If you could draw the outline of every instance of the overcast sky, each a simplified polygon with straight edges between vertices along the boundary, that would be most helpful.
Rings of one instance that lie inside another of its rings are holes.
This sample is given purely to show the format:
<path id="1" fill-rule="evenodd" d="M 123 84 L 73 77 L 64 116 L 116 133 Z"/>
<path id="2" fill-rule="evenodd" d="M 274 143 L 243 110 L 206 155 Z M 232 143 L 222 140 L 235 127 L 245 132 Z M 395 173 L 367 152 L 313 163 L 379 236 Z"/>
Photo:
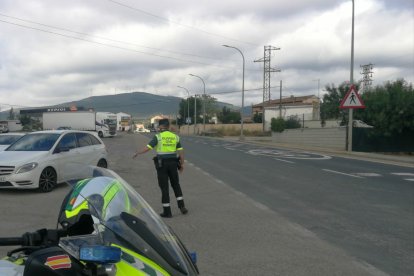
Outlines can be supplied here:
<path id="1" fill-rule="evenodd" d="M 264 46 L 273 46 L 281 49 L 272 51 L 271 67 L 282 71 L 271 74 L 271 99 L 279 98 L 279 81 L 283 81 L 282 96 L 323 95 L 326 83 L 338 85 L 350 79 L 352 1 L 348 0 L 245 0 L 74 0 L 0 0 L 0 107 L 2 111 L 11 107 L 30 107 L 52 105 L 99 95 L 109 95 L 137 91 L 161 95 L 186 97 L 188 92 L 176 86 L 186 87 L 191 95 L 203 93 L 203 84 L 201 80 L 188 74 L 196 75 L 205 80 L 206 92 L 219 100 L 241 106 L 242 66 L 242 56 L 236 49 L 224 48 L 223 44 L 236 47 L 243 52 L 245 59 L 245 105 L 260 103 L 263 97 L 263 62 L 253 62 L 264 57 Z M 409 82 L 414 82 L 414 9 L 412 0 L 355 0 L 355 52 L 354 81 L 362 79 L 360 65 L 373 63 L 373 85 L 379 85 L 402 77 Z M 321 87 L 318 92 L 318 79 Z"/>

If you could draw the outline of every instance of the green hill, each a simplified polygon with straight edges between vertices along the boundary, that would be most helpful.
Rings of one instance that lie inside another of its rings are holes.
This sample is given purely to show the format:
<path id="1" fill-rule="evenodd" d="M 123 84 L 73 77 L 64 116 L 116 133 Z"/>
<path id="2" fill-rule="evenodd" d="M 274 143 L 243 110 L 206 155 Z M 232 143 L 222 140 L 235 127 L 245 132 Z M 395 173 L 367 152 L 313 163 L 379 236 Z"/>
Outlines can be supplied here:
<path id="1" fill-rule="evenodd" d="M 103 111 L 116 113 L 121 112 L 127 113 L 138 118 L 145 118 L 159 114 L 173 114 L 177 113 L 179 104 L 182 99 L 178 97 L 168 96 L 160 96 L 143 92 L 134 92 L 130 93 L 126 93 L 114 95 L 94 96 L 77 101 L 69 102 L 58 105 L 59 106 L 69 106 L 74 105 L 87 108 L 93 108 L 97 111 Z"/>
<path id="2" fill-rule="evenodd" d="M 57 107 L 65 107 L 74 106 L 86 108 L 92 108 L 96 111 L 103 111 L 116 113 L 123 112 L 131 115 L 135 118 L 148 118 L 158 114 L 169 115 L 177 114 L 182 98 L 173 96 L 161 96 L 143 92 L 133 92 L 129 93 L 125 93 L 113 95 L 95 96 L 76 101 L 66 102 L 58 105 L 38 107 L 38 108 Z M 221 102 L 217 102 L 217 107 L 220 111 L 224 105 L 232 109 L 236 109 L 240 108 L 230 104 Z M 0 119 L 6 119 L 9 115 L 9 111 L 5 111 L 0 114 Z M 13 110 L 18 114 L 18 109 Z"/>

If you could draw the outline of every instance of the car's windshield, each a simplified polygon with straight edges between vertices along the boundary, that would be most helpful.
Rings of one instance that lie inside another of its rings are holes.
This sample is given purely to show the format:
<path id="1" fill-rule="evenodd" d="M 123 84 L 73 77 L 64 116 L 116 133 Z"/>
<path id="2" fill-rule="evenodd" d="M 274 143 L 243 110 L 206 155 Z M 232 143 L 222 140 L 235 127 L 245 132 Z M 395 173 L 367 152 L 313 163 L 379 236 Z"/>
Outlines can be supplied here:
<path id="1" fill-rule="evenodd" d="M 18 140 L 18 139 L 22 137 L 22 135 L 0 135 L 0 145 L 9 145 L 13 143 Z"/>
<path id="2" fill-rule="evenodd" d="M 130 250 L 136 251 L 157 263 L 162 262 L 185 274 L 191 270 L 186 254 L 181 247 L 179 242 L 176 237 L 162 221 L 143 198 L 128 184 L 121 178 L 111 171 L 96 168 L 95 170 L 103 172 L 103 176 L 99 176 L 92 179 L 88 179 L 78 182 L 73 193 L 74 197 L 70 199 L 71 204 L 71 208 L 75 208 L 87 199 L 90 212 L 99 219 L 101 225 L 103 225 L 116 235 L 110 235 L 110 240 L 104 241 L 107 243 L 129 247 Z M 119 240 L 115 237 L 123 237 Z M 103 235 L 105 238 L 109 235 Z"/>
<path id="3" fill-rule="evenodd" d="M 104 122 L 105 124 L 112 125 L 116 125 L 117 124 L 117 120 L 115 119 L 105 119 Z"/>
<path id="4" fill-rule="evenodd" d="M 51 133 L 34 133 L 32 134 L 28 134 L 24 136 L 9 147 L 5 151 L 49 151 L 53 146 L 61 134 Z"/>

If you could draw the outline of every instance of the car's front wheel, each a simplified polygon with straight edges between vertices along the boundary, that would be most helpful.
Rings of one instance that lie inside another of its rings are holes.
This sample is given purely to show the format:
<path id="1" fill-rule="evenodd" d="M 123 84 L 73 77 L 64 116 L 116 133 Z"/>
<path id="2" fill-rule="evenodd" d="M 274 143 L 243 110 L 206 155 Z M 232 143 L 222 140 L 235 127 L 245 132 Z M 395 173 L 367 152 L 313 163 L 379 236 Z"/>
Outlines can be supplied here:
<path id="1" fill-rule="evenodd" d="M 50 167 L 46 167 L 42 172 L 39 179 L 39 191 L 44 192 L 49 192 L 53 190 L 57 183 L 57 175 L 56 171 L 52 168 Z"/>

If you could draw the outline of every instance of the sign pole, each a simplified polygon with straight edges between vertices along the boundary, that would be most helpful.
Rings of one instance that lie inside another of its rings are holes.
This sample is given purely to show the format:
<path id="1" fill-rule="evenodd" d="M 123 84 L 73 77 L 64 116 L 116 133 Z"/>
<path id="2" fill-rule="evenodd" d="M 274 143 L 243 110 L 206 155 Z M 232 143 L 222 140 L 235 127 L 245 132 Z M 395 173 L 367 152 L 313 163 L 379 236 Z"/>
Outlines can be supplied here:
<path id="1" fill-rule="evenodd" d="M 351 59 L 350 78 L 350 85 L 353 86 L 353 79 L 354 59 L 354 0 L 352 0 L 352 25 L 351 44 Z M 347 141 L 348 141 L 347 147 L 347 151 L 351 152 L 352 150 L 352 140 L 353 120 L 353 109 L 349 107 L 349 112 L 348 131 L 348 137 Z"/>

